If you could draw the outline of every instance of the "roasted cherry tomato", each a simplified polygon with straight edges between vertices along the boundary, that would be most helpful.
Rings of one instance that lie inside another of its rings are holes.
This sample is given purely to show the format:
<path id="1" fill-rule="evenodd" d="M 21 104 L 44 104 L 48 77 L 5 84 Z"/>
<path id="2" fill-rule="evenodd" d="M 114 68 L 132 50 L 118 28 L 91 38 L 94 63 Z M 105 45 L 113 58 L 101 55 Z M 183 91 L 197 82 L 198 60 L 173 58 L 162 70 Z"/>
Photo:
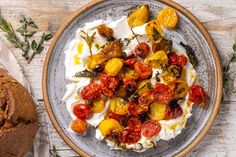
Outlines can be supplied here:
<path id="1" fill-rule="evenodd" d="M 102 94 L 107 97 L 111 97 L 114 96 L 114 91 L 111 89 L 102 84 L 101 86 Z"/>
<path id="2" fill-rule="evenodd" d="M 122 127 L 118 121 L 114 119 L 108 118 L 110 119 L 105 119 L 100 123 L 98 127 L 101 133 L 104 137 L 110 136 L 110 133 L 114 132 L 118 133 L 122 131 Z"/>
<path id="3" fill-rule="evenodd" d="M 137 83 L 133 80 L 129 78 L 125 78 L 123 79 L 124 87 L 124 88 L 126 92 L 126 94 L 131 95 L 136 91 L 137 87 Z"/>
<path id="4" fill-rule="evenodd" d="M 112 98 L 110 101 L 110 110 L 115 113 L 119 115 L 124 115 L 128 113 L 128 104 L 123 98 L 115 97 L 116 98 Z"/>
<path id="5" fill-rule="evenodd" d="M 119 83 L 119 78 L 117 76 L 115 77 L 110 76 L 104 73 L 103 73 L 101 74 L 100 75 L 100 79 L 102 82 L 106 87 L 114 90 L 118 85 Z"/>
<path id="6" fill-rule="evenodd" d="M 155 102 L 154 102 L 150 105 L 148 115 L 151 119 L 156 120 L 163 120 L 165 118 L 166 108 L 167 105 L 166 104 L 162 104 Z"/>
<path id="7" fill-rule="evenodd" d="M 128 144 L 132 144 L 136 143 L 141 139 L 141 135 L 140 131 L 138 131 L 127 128 L 128 129 L 123 130 L 123 132 L 121 134 L 120 138 L 120 142 Z"/>
<path id="8" fill-rule="evenodd" d="M 77 117 L 83 120 L 88 119 L 92 117 L 92 113 L 91 108 L 89 105 L 85 104 L 76 104 L 73 108 L 73 112 L 76 116 Z"/>
<path id="9" fill-rule="evenodd" d="M 155 100 L 159 103 L 167 104 L 172 98 L 173 96 L 173 91 L 166 85 L 161 83 L 157 83 L 154 87 L 153 92 L 155 95 Z"/>
<path id="10" fill-rule="evenodd" d="M 187 59 L 188 61 L 187 57 L 186 57 L 183 55 L 179 55 L 172 53 L 171 52 L 168 56 L 168 60 L 169 58 L 168 63 L 171 65 L 177 65 L 181 67 L 184 67 L 187 63 Z"/>
<path id="11" fill-rule="evenodd" d="M 189 100 L 193 102 L 195 104 L 200 105 L 205 102 L 206 102 L 206 101 L 208 97 L 207 98 L 207 93 L 205 91 L 201 86 L 197 85 L 193 85 L 190 87 L 189 96 Z"/>
<path id="12" fill-rule="evenodd" d="M 130 129 L 140 131 L 142 122 L 141 122 L 139 118 L 135 116 L 130 116 L 127 122 L 127 125 Z"/>
<path id="13" fill-rule="evenodd" d="M 159 22 L 168 28 L 171 29 L 175 28 L 176 24 L 177 26 L 178 19 L 178 15 L 175 9 L 171 8 L 165 8 L 163 9 L 157 14 L 157 18 Z"/>
<path id="14" fill-rule="evenodd" d="M 94 100 L 92 108 L 92 112 L 97 113 L 101 112 L 105 107 L 105 103 L 103 99 L 100 99 L 95 101 Z"/>
<path id="15" fill-rule="evenodd" d="M 111 28 L 103 24 L 101 26 L 100 24 L 97 28 L 99 35 L 106 38 L 110 40 L 112 40 L 114 32 Z"/>
<path id="16" fill-rule="evenodd" d="M 119 115 L 113 112 L 111 112 L 106 116 L 109 118 L 115 119 L 116 120 L 121 124 L 124 126 L 128 125 L 127 124 L 127 115 Z"/>
<path id="17" fill-rule="evenodd" d="M 133 67 L 134 65 L 138 60 L 137 58 L 128 58 L 124 60 L 123 63 L 125 65 L 130 66 L 128 67 Z"/>
<path id="18" fill-rule="evenodd" d="M 166 117 L 164 118 L 169 119 L 174 119 L 183 115 L 183 111 L 181 107 L 177 102 L 176 99 L 172 100 L 168 105 L 166 111 Z"/>
<path id="19" fill-rule="evenodd" d="M 135 63 L 134 66 L 135 71 L 138 73 L 140 79 L 144 79 L 148 78 L 152 75 L 152 71 L 151 67 L 150 67 L 147 65 L 139 61 Z"/>
<path id="20" fill-rule="evenodd" d="M 158 121 L 153 120 L 149 120 L 145 122 L 144 122 L 141 127 L 141 131 L 142 135 L 148 138 L 150 138 L 156 135 L 160 132 L 161 128 L 160 123 L 159 125 Z"/>
<path id="21" fill-rule="evenodd" d="M 98 84 L 94 82 L 91 83 L 83 89 L 82 88 L 81 95 L 84 100 L 94 100 L 100 98 L 101 94 L 101 86 Z"/>
<path id="22" fill-rule="evenodd" d="M 149 106 L 146 104 L 140 104 L 136 102 L 135 103 L 132 99 L 130 102 L 129 100 L 128 106 L 129 104 L 129 108 L 128 109 L 130 114 L 133 115 L 137 115 L 142 114 L 148 111 Z"/>
<path id="23" fill-rule="evenodd" d="M 85 133 L 87 129 L 87 123 L 83 120 L 78 118 L 74 120 L 73 121 L 71 125 L 71 129 L 75 132 L 80 135 L 81 134 Z"/>
<path id="24" fill-rule="evenodd" d="M 146 58 L 150 51 L 150 48 L 148 44 L 144 42 L 139 43 L 137 46 L 136 46 L 134 50 L 137 55 L 142 58 Z"/>
<path id="25" fill-rule="evenodd" d="M 138 101 L 139 105 L 144 106 L 148 106 L 153 102 L 155 98 L 154 99 L 154 94 L 151 92 L 147 92 L 145 93 L 140 96 L 139 95 Z"/>

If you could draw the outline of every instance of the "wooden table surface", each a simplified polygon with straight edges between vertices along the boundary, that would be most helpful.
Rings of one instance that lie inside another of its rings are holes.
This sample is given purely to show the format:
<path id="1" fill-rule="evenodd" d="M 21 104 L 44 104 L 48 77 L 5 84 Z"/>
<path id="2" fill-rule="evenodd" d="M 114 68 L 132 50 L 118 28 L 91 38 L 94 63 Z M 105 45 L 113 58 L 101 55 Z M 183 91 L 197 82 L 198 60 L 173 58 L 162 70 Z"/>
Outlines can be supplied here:
<path id="1" fill-rule="evenodd" d="M 232 48 L 236 34 L 236 0 L 174 0 L 183 6 L 193 13 L 203 24 L 207 28 L 217 47 L 221 58 L 224 59 L 228 54 L 233 52 Z M 19 26 L 18 20 L 20 15 L 24 15 L 28 17 L 32 17 L 38 25 L 40 31 L 51 31 L 55 33 L 70 13 L 74 11 L 79 7 L 89 2 L 89 0 L 9 0 L 0 0 L 0 14 L 12 23 L 15 29 Z M 231 94 L 230 98 L 221 104 L 218 116 L 214 124 L 205 138 L 201 142 L 188 156 L 214 157 L 215 156 L 236 156 L 236 132 L 235 134 L 236 126 L 236 95 Z M 0 38 L 4 40 L 5 44 L 11 49 L 22 67 L 28 80 L 29 80 L 31 87 L 35 96 L 42 108 L 38 108 L 39 117 L 46 115 L 47 124 L 40 124 L 43 126 L 47 125 L 48 129 L 50 142 L 50 146 L 55 145 L 60 155 L 63 157 L 79 156 L 69 148 L 63 141 L 56 132 L 47 116 L 47 114 L 44 109 L 44 105 L 42 93 L 42 85 L 41 78 L 43 65 L 47 50 L 46 50 L 41 54 L 36 56 L 31 64 L 27 64 L 25 60 L 21 56 L 21 52 L 15 48 L 7 41 L 5 39 L 2 32 L 0 32 Z M 50 42 L 44 43 L 48 48 Z M 36 38 L 42 33 L 39 31 Z"/>

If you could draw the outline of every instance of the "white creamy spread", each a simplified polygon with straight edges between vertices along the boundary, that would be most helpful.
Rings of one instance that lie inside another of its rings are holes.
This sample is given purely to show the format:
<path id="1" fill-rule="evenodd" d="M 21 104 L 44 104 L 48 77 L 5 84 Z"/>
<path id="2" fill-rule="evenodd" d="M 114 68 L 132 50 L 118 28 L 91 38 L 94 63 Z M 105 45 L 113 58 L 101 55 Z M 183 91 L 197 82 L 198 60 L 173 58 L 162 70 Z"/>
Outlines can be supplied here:
<path id="1" fill-rule="evenodd" d="M 63 101 L 66 103 L 67 109 L 73 119 L 76 118 L 72 111 L 73 104 L 77 102 L 85 102 L 80 97 L 78 93 L 86 86 L 91 82 L 91 78 L 78 78 L 74 77 L 76 72 L 82 71 L 86 69 L 86 60 L 90 54 L 89 49 L 85 41 L 81 37 L 81 30 L 85 31 L 90 35 L 97 31 L 95 27 L 101 24 L 105 24 L 113 29 L 114 33 L 114 37 L 117 39 L 132 38 L 133 35 L 127 22 L 127 17 L 125 16 L 114 22 L 110 22 L 102 20 L 98 20 L 85 24 L 84 28 L 79 28 L 74 38 L 70 43 L 69 47 L 65 53 L 66 57 L 65 61 L 66 71 L 66 78 L 72 82 L 66 86 L 67 90 L 64 97 L 63 96 Z M 185 101 L 181 106 L 183 110 L 183 115 L 175 119 L 169 120 L 160 120 L 161 130 L 159 134 L 149 139 L 143 136 L 136 144 L 126 144 L 126 148 L 139 152 L 143 151 L 154 146 L 158 140 L 169 140 L 177 136 L 185 127 L 186 121 L 191 115 L 192 104 L 187 104 L 188 94 Z M 185 49 L 179 45 L 180 41 L 184 43 L 187 43 L 182 36 L 176 32 L 172 30 L 165 30 L 165 38 L 173 40 L 173 49 L 175 49 L 177 54 L 183 54 L 187 56 Z M 105 107 L 102 112 L 93 114 L 92 118 L 86 120 L 88 124 L 92 125 L 93 127 L 97 127 L 99 123 L 103 120 L 107 110 L 109 106 L 109 101 L 107 101 Z M 189 61 L 185 67 L 187 72 L 186 77 L 186 81 L 190 87 L 195 79 L 196 73 Z M 151 44 L 148 39 L 145 35 L 145 24 L 134 28 L 133 31 L 140 36 L 138 37 L 141 42 L 147 42 L 151 48 Z M 108 42 L 103 38 L 96 32 L 94 44 L 92 46 L 92 53 L 95 54 L 99 52 L 95 44 L 102 45 L 106 44 Z M 134 47 L 138 44 L 137 40 L 131 40 L 130 44 L 126 47 L 124 47 L 124 52 L 128 55 L 132 54 Z M 120 149 L 114 142 L 107 140 L 107 145 L 111 147 L 111 149 Z M 95 137 L 100 141 L 104 139 L 99 130 L 100 129 L 96 129 Z M 160 73 L 160 69 L 153 69 L 153 77 L 158 70 Z M 79 60 L 79 64 L 75 64 L 75 56 L 77 56 L 77 63 Z M 152 83 L 154 84 L 156 79 L 152 79 Z"/>

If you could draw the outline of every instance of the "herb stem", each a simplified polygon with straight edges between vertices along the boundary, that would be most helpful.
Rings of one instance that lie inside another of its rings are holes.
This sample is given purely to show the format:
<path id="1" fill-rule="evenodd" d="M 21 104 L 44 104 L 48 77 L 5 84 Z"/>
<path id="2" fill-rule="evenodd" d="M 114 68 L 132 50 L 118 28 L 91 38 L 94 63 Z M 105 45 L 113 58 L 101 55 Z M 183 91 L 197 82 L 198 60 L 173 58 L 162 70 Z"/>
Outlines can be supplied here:
<path id="1" fill-rule="evenodd" d="M 137 36 L 134 32 L 132 28 L 131 27 L 131 31 L 138 43 L 140 44 L 140 42 L 137 37 Z"/>
<path id="2" fill-rule="evenodd" d="M 34 51 L 28 60 L 27 62 L 29 65 L 35 56 L 37 52 Z"/>

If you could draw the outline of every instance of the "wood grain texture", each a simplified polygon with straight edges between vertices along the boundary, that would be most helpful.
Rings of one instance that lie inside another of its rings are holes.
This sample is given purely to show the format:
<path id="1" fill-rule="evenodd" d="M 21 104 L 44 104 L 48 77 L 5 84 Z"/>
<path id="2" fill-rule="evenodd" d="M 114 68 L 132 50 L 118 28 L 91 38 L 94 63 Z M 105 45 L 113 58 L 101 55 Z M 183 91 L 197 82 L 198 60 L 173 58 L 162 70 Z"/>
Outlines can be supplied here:
<path id="1" fill-rule="evenodd" d="M 227 58 L 228 54 L 233 52 L 232 47 L 236 33 L 236 0 L 174 0 L 183 6 L 195 15 L 203 24 L 207 28 L 217 47 L 220 55 L 222 59 Z M 79 7 L 89 2 L 88 0 L 32 0 L 0 0 L 0 14 L 12 23 L 15 28 L 19 26 L 18 20 L 20 15 L 25 15 L 28 17 L 32 17 L 37 23 L 41 31 L 51 31 L 54 33 L 58 30 L 62 23 L 68 16 L 68 15 Z M 230 94 L 230 98 L 226 98 L 227 102 L 221 104 L 219 114 L 214 124 L 205 138 L 188 156 L 212 157 L 219 156 L 236 156 L 236 135 L 234 131 L 236 128 L 236 114 L 234 114 L 236 110 L 236 94 Z M 42 84 L 41 80 L 43 63 L 46 55 L 46 48 L 42 54 L 36 56 L 30 65 L 21 57 L 21 52 L 13 47 L 4 37 L 2 32 L 0 32 L 0 38 L 4 40 L 5 44 L 11 49 L 22 67 L 34 93 L 39 103 L 43 106 L 39 110 L 41 114 L 45 114 L 47 123 L 50 146 L 55 145 L 62 157 L 68 157 L 79 156 L 71 150 L 63 141 L 56 132 L 45 112 L 43 104 L 42 89 Z M 39 39 L 41 32 L 36 34 L 36 39 Z M 50 41 L 45 44 L 48 49 Z"/>

